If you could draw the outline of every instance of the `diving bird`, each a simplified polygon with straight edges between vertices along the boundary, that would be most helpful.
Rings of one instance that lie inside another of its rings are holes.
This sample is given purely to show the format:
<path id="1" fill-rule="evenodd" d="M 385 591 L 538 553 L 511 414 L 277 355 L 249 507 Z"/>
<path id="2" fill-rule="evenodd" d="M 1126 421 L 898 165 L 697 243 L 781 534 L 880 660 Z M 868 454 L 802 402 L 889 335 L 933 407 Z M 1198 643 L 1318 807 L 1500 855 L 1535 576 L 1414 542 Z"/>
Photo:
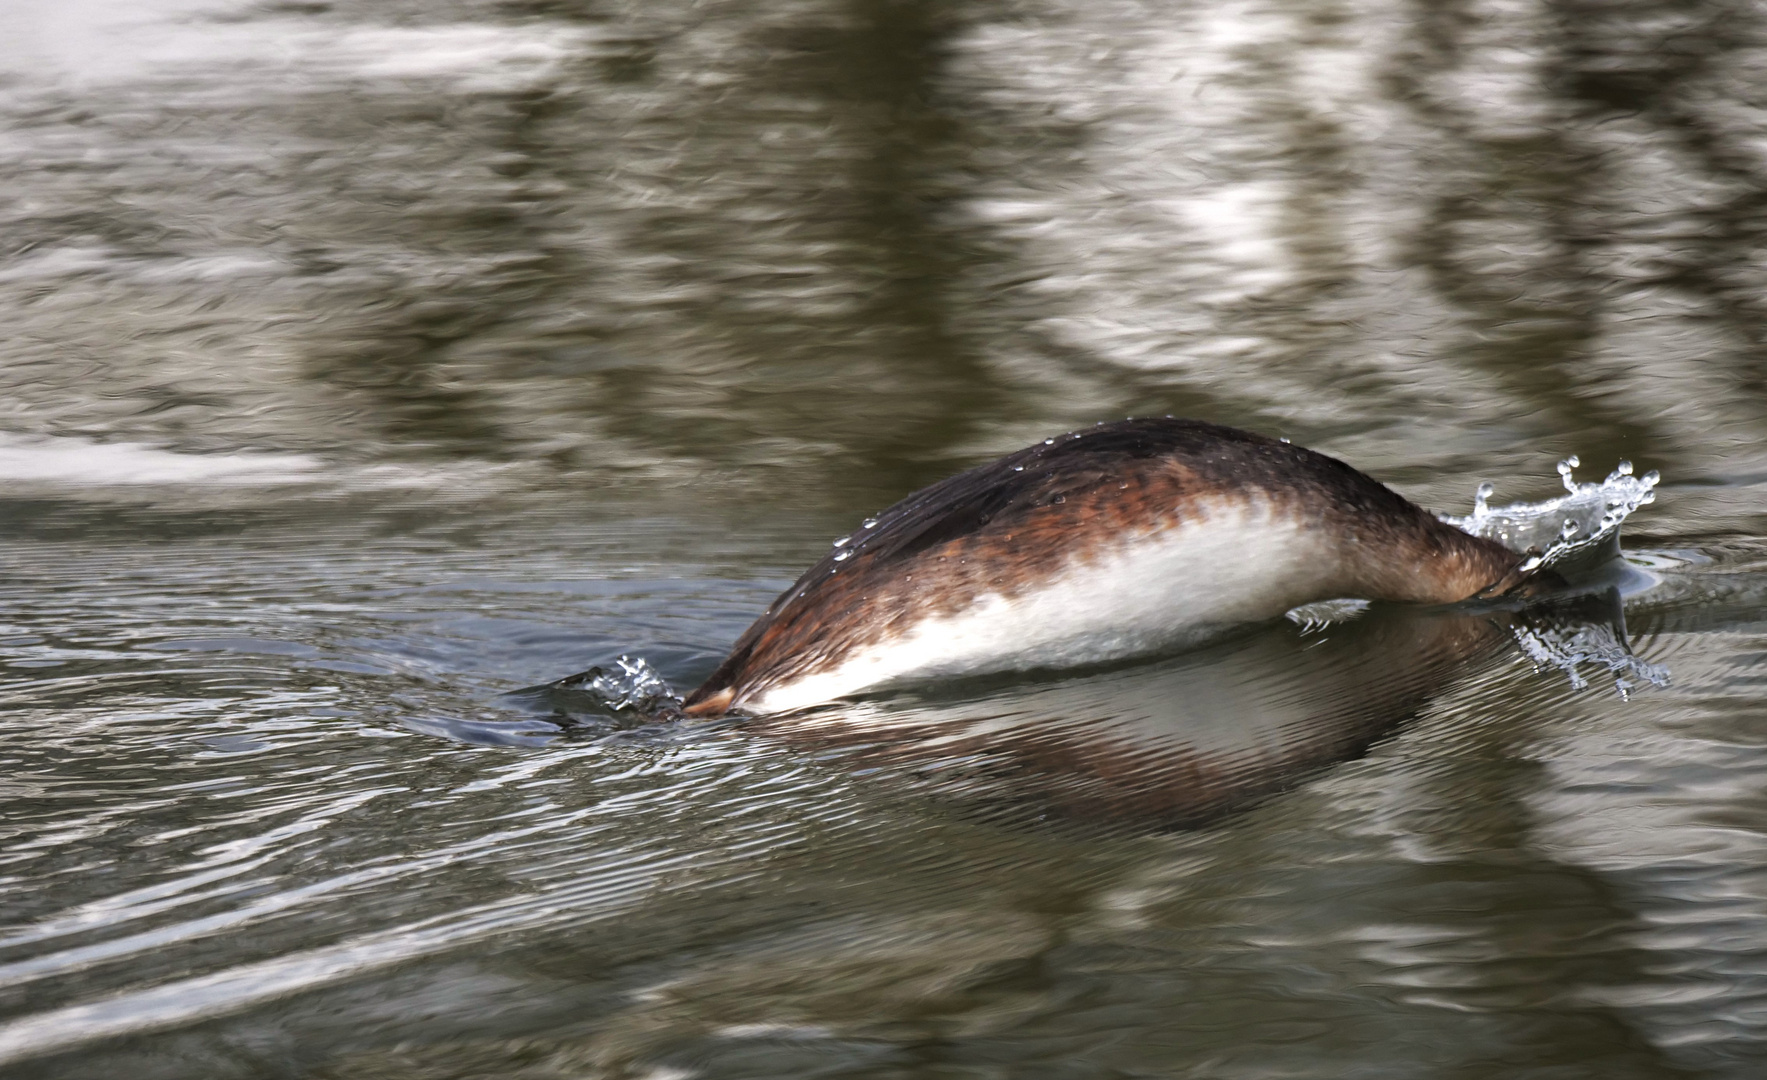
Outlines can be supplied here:
<path id="1" fill-rule="evenodd" d="M 1537 579 L 1520 553 L 1447 524 L 1374 479 L 1335 458 L 1262 435 L 1194 419 L 1134 418 L 1057 436 L 914 492 L 841 539 L 740 636 L 719 668 L 683 702 L 688 715 L 777 714 L 893 686 L 968 674 L 1075 667 L 1201 643 L 1238 626 L 1273 619 L 1302 604 L 1338 597 L 1438 605 L 1515 591 Z"/>

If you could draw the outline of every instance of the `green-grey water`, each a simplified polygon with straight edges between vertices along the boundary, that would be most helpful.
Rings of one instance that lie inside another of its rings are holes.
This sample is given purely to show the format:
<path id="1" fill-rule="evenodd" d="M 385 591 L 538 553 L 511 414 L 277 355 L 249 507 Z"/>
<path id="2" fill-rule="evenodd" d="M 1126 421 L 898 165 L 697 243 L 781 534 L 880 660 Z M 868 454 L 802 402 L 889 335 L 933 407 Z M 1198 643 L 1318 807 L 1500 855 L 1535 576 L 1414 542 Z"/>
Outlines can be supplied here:
<path id="1" fill-rule="evenodd" d="M 0 1074 L 27 1078 L 1426 1077 L 1756 1077 L 1767 1056 L 1767 9 L 1747 2 L 916 2 L 72 0 L 0 7 Z M 866 514 L 947 473 L 1072 427 L 1165 412 L 1251 427 L 1341 456 L 1439 511 L 1464 514 L 1485 479 L 1499 502 L 1552 495 L 1558 458 L 1660 469 L 1659 498 L 1627 524 L 1631 647 L 1671 678 L 1622 698 L 1598 671 L 1581 690 L 1485 621 L 1274 629 L 1160 665 L 859 706 L 812 726 L 566 718 L 526 689 L 631 654 L 690 687 L 777 592 Z M 1176 822 L 1068 777 L 1079 718 L 1157 763 L 1176 738 L 1308 751 L 1260 773 L 1252 796 Z M 926 730 L 982 734 L 922 753 Z"/>

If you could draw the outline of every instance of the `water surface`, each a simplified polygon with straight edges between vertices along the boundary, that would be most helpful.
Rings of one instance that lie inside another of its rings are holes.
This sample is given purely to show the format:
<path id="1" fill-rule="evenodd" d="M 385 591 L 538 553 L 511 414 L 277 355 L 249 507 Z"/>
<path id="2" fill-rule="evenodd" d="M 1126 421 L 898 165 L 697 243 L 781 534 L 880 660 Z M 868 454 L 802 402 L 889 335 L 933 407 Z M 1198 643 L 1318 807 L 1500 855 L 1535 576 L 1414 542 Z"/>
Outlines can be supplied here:
<path id="1" fill-rule="evenodd" d="M 1467 1077 L 1756 1077 L 1767 1060 L 1767 675 L 1767 245 L 1763 14 L 1732 3 L 768 3 L 79 1 L 0 12 L 0 479 L 0 1063 L 17 1077 Z M 1535 670 L 1507 632 L 1277 626 L 1195 656 L 1076 678 L 866 704 L 812 738 L 768 725 L 579 723 L 510 693 L 634 653 L 688 687 L 774 594 L 868 513 L 953 470 L 1095 420 L 1165 412 L 1245 425 L 1341 456 L 1432 508 L 1464 515 L 1481 480 L 1504 502 L 1552 495 L 1555 461 L 1575 451 L 1598 476 L 1622 456 L 1664 474 L 1658 500 L 1627 525 L 1630 556 L 1658 579 L 1622 600 L 1633 649 L 1673 679 L 1622 699 L 1609 679 Z M 1133 748 L 1318 744 L 1237 802 L 1161 809 L 1046 770 L 1088 716 Z M 1038 740 L 883 754 L 929 716 Z"/>

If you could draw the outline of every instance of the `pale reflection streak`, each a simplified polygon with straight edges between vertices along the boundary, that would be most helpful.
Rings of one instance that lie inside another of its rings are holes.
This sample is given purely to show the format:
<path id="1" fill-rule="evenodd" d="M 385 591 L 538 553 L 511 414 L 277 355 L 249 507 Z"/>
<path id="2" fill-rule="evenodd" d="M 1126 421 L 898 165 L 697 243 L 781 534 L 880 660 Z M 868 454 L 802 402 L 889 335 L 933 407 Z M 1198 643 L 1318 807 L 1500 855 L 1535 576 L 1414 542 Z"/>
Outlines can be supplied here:
<path id="1" fill-rule="evenodd" d="M 606 853 L 606 860 L 569 884 L 514 899 L 496 901 L 381 931 L 356 936 L 334 945 L 289 953 L 267 960 L 26 1017 L 0 1026 L 0 1062 L 15 1062 L 86 1042 L 227 1015 L 252 1008 L 267 999 L 292 994 L 504 933 L 542 926 L 581 925 L 617 915 L 653 889 L 659 877 L 693 863 L 695 859 L 658 850 L 623 850 Z"/>
<path id="2" fill-rule="evenodd" d="M 667 880 L 673 892 L 718 888 L 754 872 L 754 863 L 799 842 L 805 827 L 827 828 L 849 815 L 827 812 L 830 782 L 813 772 L 690 755 L 674 766 L 639 762 L 625 775 L 603 772 L 588 789 L 606 795 L 574 810 L 532 796 L 551 787 L 536 774 L 570 769 L 574 760 L 597 754 L 593 748 L 567 747 L 516 761 L 501 771 L 525 804 L 508 827 L 468 830 L 464 839 L 437 847 L 400 844 L 344 873 L 298 885 L 287 863 L 312 841 L 355 845 L 336 799 L 306 817 L 223 845 L 244 853 L 262 850 L 282 863 L 282 872 L 233 882 L 230 889 L 185 895 L 184 902 L 232 901 L 221 913 L 178 920 L 138 933 L 40 955 L 0 967 L 0 988 L 13 993 L 33 979 L 74 975 L 84 968 L 195 941 L 272 917 L 309 916 L 321 906 L 355 902 L 355 926 L 370 909 L 407 916 L 435 904 L 361 906 L 396 880 L 395 895 L 452 868 L 455 873 L 497 867 L 520 886 L 493 898 L 311 947 L 23 1016 L 0 1028 L 0 1061 L 16 1061 L 91 1041 L 245 1011 L 266 1001 L 513 932 L 583 926 L 627 911 Z M 696 803 L 738 781 L 743 790 L 722 801 L 715 819 L 700 827 L 734 826 L 736 833 L 713 851 L 679 851 L 619 843 L 636 817 L 666 812 L 690 793 Z M 444 835 L 485 818 L 483 800 L 498 793 L 491 776 L 456 787 L 444 800 L 420 800 L 421 780 L 415 783 L 348 796 L 360 804 L 378 796 L 397 795 L 402 806 L 379 806 L 378 816 L 395 815 L 407 821 L 440 812 Z M 28 938 L 116 928 L 116 918 L 94 923 L 90 912 L 70 912 L 37 928 Z M 291 797 L 308 801 L 324 795 L 297 789 L 271 798 L 252 818 L 283 810 Z M 797 814 L 754 814 L 783 803 L 804 804 Z M 185 875 L 152 891 L 180 890 L 194 883 Z M 117 911 L 127 919 L 161 912 Z M 622 778 L 642 781 L 623 792 Z M 111 897 L 99 905 L 115 907 L 122 898 Z"/>

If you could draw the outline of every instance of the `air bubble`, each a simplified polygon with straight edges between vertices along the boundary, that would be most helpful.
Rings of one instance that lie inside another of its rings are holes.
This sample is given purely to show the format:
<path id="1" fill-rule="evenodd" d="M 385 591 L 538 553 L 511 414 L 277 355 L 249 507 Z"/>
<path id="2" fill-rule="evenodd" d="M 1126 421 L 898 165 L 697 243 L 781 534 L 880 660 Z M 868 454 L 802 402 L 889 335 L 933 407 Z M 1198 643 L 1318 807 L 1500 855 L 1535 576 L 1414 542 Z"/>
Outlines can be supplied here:
<path id="1" fill-rule="evenodd" d="M 876 527 L 878 523 L 878 519 L 874 517 L 868 517 L 862 521 L 862 528 L 867 529 L 871 529 Z"/>
<path id="2" fill-rule="evenodd" d="M 852 537 L 848 536 L 843 536 L 833 540 L 831 546 L 838 548 L 843 546 L 849 543 Z"/>
<path id="3" fill-rule="evenodd" d="M 1623 476 L 1629 476 L 1633 474 L 1634 468 L 1632 462 L 1623 458 L 1618 463 L 1616 467 L 1616 472 Z"/>
<path id="4" fill-rule="evenodd" d="M 841 562 L 846 560 L 852 556 L 853 552 L 850 550 L 843 550 L 836 553 L 833 557 L 835 562 Z"/>

